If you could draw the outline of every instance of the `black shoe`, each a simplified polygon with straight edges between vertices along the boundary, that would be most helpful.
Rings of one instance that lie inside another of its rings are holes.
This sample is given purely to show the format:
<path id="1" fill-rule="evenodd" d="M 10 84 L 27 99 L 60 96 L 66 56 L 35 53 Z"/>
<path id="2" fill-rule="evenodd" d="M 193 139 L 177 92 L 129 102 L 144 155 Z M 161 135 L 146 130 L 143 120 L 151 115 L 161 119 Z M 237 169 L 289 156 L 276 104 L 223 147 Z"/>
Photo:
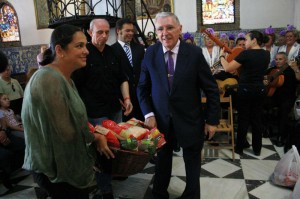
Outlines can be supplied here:
<path id="1" fill-rule="evenodd" d="M 10 189 L 14 188 L 13 187 L 12 183 L 11 183 L 9 175 L 5 172 L 1 170 L 0 171 L 0 180 L 1 180 L 5 188 Z"/>
<path id="2" fill-rule="evenodd" d="M 50 196 L 49 195 L 46 190 L 43 189 L 39 187 L 35 187 L 34 190 L 35 188 L 35 192 L 38 199 L 46 199 Z"/>
<path id="3" fill-rule="evenodd" d="M 209 143 L 209 145 L 214 146 L 219 146 L 219 143 Z"/>
<path id="4" fill-rule="evenodd" d="M 268 128 L 265 128 L 264 132 L 263 133 L 263 138 L 269 138 L 270 137 L 270 133 Z"/>
<path id="5" fill-rule="evenodd" d="M 260 151 L 258 152 L 254 152 L 255 157 L 256 156 L 260 156 L 261 152 Z"/>
<path id="6" fill-rule="evenodd" d="M 13 187 L 13 185 L 11 183 L 9 179 L 5 179 L 3 182 L 3 185 L 8 189 L 12 189 Z"/>
<path id="7" fill-rule="evenodd" d="M 92 199 L 102 199 L 102 195 L 97 193 L 93 195 Z"/>
<path id="8" fill-rule="evenodd" d="M 113 176 L 112 180 L 113 179 L 114 180 L 123 181 L 129 178 L 126 176 Z"/>
<path id="9" fill-rule="evenodd" d="M 239 154 L 241 157 L 243 154 L 243 149 L 239 149 L 235 148 L 235 153 Z"/>
<path id="10" fill-rule="evenodd" d="M 157 161 L 157 157 L 156 156 L 152 156 L 152 157 L 149 161 L 150 163 L 155 165 Z"/>
<path id="11" fill-rule="evenodd" d="M 210 142 L 208 144 L 212 146 L 219 146 L 219 142 L 218 144 L 215 139 L 213 138 L 215 137 L 212 138 L 208 140 Z M 217 143 L 214 143 L 215 142 Z"/>
<path id="12" fill-rule="evenodd" d="M 179 152 L 181 148 L 180 147 L 178 144 L 174 147 L 173 151 L 175 152 Z"/>
<path id="13" fill-rule="evenodd" d="M 284 141 L 283 143 L 282 137 L 278 137 L 276 143 L 274 144 L 278 147 L 283 147 L 284 145 Z"/>

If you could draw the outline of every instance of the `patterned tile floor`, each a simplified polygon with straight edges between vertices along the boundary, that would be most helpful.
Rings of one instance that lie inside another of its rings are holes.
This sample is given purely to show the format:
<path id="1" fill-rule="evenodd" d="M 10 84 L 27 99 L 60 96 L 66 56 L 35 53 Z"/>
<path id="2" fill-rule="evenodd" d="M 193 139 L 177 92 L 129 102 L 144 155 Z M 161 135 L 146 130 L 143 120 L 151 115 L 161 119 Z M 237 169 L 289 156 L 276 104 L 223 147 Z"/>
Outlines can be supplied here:
<path id="1" fill-rule="evenodd" d="M 235 161 L 231 161 L 231 152 L 228 150 L 212 151 L 214 150 L 205 150 L 206 156 L 203 161 L 200 180 L 201 186 L 201 198 L 206 199 L 287 199 L 291 198 L 292 190 L 276 186 L 270 183 L 269 178 L 283 153 L 283 147 L 279 148 L 273 145 L 269 138 L 263 138 L 263 147 L 260 156 L 254 156 L 251 148 L 244 150 L 244 154 L 241 158 L 238 154 Z M 128 179 L 121 181 L 114 180 L 113 184 L 115 199 L 151 199 L 152 180 L 154 172 L 154 165 L 149 163 L 141 173 L 129 177 Z M 14 188 L 0 198 L 5 199 L 38 199 L 37 194 L 38 190 L 37 186 L 33 181 L 31 175 L 24 171 L 19 171 L 12 179 L 15 184 Z M 171 182 L 169 187 L 170 199 L 176 198 L 180 196 L 185 186 L 185 170 L 181 151 L 174 154 L 172 177 Z M 0 194 L 5 191 L 3 185 L 0 185 Z M 91 193 L 95 189 L 95 185 L 91 187 Z M 247 136 L 251 144 L 251 135 Z M 209 155 L 214 157 L 206 157 Z"/>

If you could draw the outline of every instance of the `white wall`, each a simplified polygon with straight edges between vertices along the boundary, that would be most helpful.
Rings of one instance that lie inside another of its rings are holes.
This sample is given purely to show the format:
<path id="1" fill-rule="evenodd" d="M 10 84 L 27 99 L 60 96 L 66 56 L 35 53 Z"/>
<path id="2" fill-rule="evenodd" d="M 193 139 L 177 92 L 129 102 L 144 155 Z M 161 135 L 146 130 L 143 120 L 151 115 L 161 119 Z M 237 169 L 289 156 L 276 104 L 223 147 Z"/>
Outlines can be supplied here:
<path id="1" fill-rule="evenodd" d="M 45 44 L 49 43 L 52 30 L 50 29 L 45 29 L 37 30 L 36 20 L 35 15 L 34 4 L 33 0 L 8 0 L 8 2 L 12 4 L 12 5 L 15 9 L 18 15 L 20 29 L 22 45 L 25 46 L 30 45 Z"/>
<path id="2" fill-rule="evenodd" d="M 294 22 L 295 28 L 296 26 L 299 31 L 300 27 L 300 10 L 299 12 L 300 8 L 300 0 L 295 0 L 294 12 L 295 14 L 294 18 Z"/>
<path id="3" fill-rule="evenodd" d="M 300 0 L 240 0 L 240 29 L 257 29 L 269 27 L 271 25 L 275 28 L 285 27 L 289 24 L 294 24 L 299 30 L 300 26 Z M 190 31 L 192 32 L 197 30 L 196 5 L 196 0 L 174 0 L 175 8 L 175 13 L 179 18 L 183 26 L 183 32 Z"/>
<path id="4" fill-rule="evenodd" d="M 196 4 L 196 0 L 174 0 L 174 5 L 175 13 L 178 17 L 183 27 L 182 31 L 185 32 L 196 32 L 197 30 L 197 21 Z"/>
<path id="5" fill-rule="evenodd" d="M 289 24 L 294 24 L 295 0 L 240 0 L 240 26 L 242 29 L 246 29 L 265 28 L 271 25 L 275 28 L 281 27 L 285 27 Z M 298 11 L 299 13 L 299 6 Z"/>
<path id="6" fill-rule="evenodd" d="M 259 29 L 269 27 L 271 24 L 273 28 L 280 28 L 285 27 L 289 24 L 294 24 L 295 27 L 300 28 L 300 0 L 240 0 L 240 29 Z M 196 4 L 196 0 L 174 0 L 174 7 L 175 13 L 179 18 L 183 27 L 183 32 L 193 32 L 197 31 L 197 21 Z M 150 30 L 150 27 L 147 27 L 147 30 Z"/>
<path id="7" fill-rule="evenodd" d="M 278 27 L 286 27 L 287 24 L 292 24 L 300 30 L 300 0 L 240 0 L 240 9 L 241 13 L 240 18 L 240 27 L 243 29 L 265 28 L 271 25 L 275 28 Z M 19 22 L 21 33 L 22 46 L 49 43 L 50 37 L 52 30 L 48 29 L 37 30 L 36 23 L 34 5 L 33 0 L 8 0 L 15 8 L 18 14 Z M 193 32 L 197 31 L 196 1 L 197 0 L 174 0 L 174 7 L 175 13 L 179 18 L 183 26 L 183 32 Z M 114 43 L 115 39 L 115 31 L 111 29 L 109 44 Z"/>

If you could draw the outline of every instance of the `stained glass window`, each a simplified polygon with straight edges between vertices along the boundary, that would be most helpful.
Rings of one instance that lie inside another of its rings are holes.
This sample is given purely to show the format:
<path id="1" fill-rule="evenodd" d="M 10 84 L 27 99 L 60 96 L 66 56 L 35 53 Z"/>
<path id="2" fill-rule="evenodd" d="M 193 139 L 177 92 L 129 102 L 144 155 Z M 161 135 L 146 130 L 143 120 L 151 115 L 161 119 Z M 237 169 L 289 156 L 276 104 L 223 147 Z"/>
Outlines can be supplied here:
<path id="1" fill-rule="evenodd" d="M 0 2 L 0 34 L 1 42 L 5 43 L 8 42 L 16 42 L 20 41 L 20 37 L 19 28 L 18 18 L 15 9 L 7 2 L 1 3 L 1 0 Z"/>
<path id="2" fill-rule="evenodd" d="M 236 30 L 240 29 L 240 0 L 196 0 L 197 5 L 196 10 L 197 8 L 197 25 L 199 30 L 204 27 L 211 28 L 218 31 L 219 30 L 225 31 L 226 30 Z"/>
<path id="3" fill-rule="evenodd" d="M 214 24 L 219 24 L 234 23 L 234 0 L 202 0 L 202 13 L 203 25 Z"/>

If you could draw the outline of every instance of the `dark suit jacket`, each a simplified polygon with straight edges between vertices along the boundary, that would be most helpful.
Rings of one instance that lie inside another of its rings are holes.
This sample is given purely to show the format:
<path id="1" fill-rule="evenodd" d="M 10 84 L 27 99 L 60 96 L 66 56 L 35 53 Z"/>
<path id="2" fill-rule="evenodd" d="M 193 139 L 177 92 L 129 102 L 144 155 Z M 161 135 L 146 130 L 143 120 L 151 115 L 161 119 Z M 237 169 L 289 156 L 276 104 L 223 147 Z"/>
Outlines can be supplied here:
<path id="1" fill-rule="evenodd" d="M 172 89 L 169 92 L 166 65 L 161 42 L 147 48 L 142 67 L 141 75 L 137 91 L 139 102 L 144 115 L 154 111 L 158 128 L 163 134 L 175 133 L 177 140 L 182 147 L 187 147 L 204 140 L 204 121 L 212 125 L 218 124 L 219 120 L 219 112 L 220 108 L 218 87 L 204 58 L 201 48 L 188 44 L 184 42 L 180 42 L 179 50 L 176 63 Z M 206 112 L 205 116 L 201 102 L 201 88 L 207 97 Z M 169 133 L 171 117 L 174 131 Z"/>
<path id="2" fill-rule="evenodd" d="M 120 44 L 121 43 L 117 42 L 111 46 L 119 57 L 120 62 L 123 69 L 125 73 L 128 77 L 129 89 L 131 99 L 133 106 L 133 110 L 131 114 L 127 117 L 123 117 L 123 120 L 127 120 L 132 118 L 133 117 L 134 117 L 143 121 L 144 120 L 144 116 L 141 112 L 137 97 L 136 92 L 137 85 L 140 77 L 141 67 L 141 63 L 143 59 L 145 51 L 143 46 L 139 44 L 132 42 L 131 42 L 130 46 L 132 53 L 132 57 L 133 65 L 132 67 L 127 56 L 123 48 Z"/>

